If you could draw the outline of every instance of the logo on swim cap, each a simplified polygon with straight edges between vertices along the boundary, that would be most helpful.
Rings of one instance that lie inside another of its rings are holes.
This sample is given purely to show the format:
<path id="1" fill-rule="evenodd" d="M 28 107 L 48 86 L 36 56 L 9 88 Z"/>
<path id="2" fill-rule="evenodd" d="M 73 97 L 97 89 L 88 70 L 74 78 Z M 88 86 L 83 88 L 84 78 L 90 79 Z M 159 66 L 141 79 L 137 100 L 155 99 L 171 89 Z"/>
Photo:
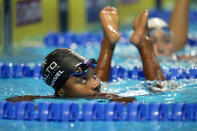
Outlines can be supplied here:
<path id="1" fill-rule="evenodd" d="M 47 62 L 46 58 L 43 62 L 43 68 L 45 68 L 43 76 L 44 81 L 49 85 L 53 87 L 56 81 L 64 72 L 63 70 L 60 70 L 60 66 L 58 66 L 58 64 L 54 61 L 47 66 Z M 44 66 L 46 65 L 47 67 Z"/>

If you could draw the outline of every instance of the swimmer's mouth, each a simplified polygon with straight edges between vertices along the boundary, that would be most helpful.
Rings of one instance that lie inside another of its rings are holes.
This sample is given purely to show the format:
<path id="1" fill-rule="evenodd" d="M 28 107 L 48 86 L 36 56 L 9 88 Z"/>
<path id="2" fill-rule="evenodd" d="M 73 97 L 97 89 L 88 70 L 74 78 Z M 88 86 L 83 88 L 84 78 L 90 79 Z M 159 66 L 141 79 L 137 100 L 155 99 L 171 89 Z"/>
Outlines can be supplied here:
<path id="1" fill-rule="evenodd" d="M 97 92 L 95 93 L 100 93 L 100 90 L 101 86 L 100 85 L 93 89 L 93 90 Z"/>

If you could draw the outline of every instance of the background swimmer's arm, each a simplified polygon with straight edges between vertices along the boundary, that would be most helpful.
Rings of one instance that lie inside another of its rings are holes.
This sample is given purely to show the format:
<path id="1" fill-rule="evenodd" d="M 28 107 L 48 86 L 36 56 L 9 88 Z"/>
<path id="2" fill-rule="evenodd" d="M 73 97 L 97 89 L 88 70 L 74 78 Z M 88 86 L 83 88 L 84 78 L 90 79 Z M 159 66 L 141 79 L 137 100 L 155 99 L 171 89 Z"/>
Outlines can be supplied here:
<path id="1" fill-rule="evenodd" d="M 100 18 L 103 29 L 104 37 L 102 41 L 100 53 L 98 60 L 98 63 L 96 69 L 96 73 L 98 78 L 102 81 L 108 81 L 109 79 L 111 67 L 111 62 L 116 42 L 119 40 L 120 36 L 119 31 L 118 33 L 119 19 L 117 9 L 112 7 L 106 7 L 102 9 L 100 13 Z"/>
<path id="2" fill-rule="evenodd" d="M 169 26 L 174 36 L 174 51 L 180 50 L 180 49 L 184 48 L 185 44 L 187 43 L 188 29 L 188 18 L 189 6 L 190 0 L 176 0 L 175 5 L 175 6 L 171 15 Z"/>
<path id="3" fill-rule="evenodd" d="M 53 96 L 37 96 L 39 95 L 34 96 L 30 95 L 25 95 L 27 96 L 18 96 L 10 98 L 6 98 L 7 101 L 15 102 L 28 101 L 32 101 L 36 99 L 45 98 L 56 98 Z"/>
<path id="4" fill-rule="evenodd" d="M 152 44 L 149 37 L 148 32 L 147 26 L 148 10 L 146 10 L 144 11 L 134 19 L 133 26 L 134 32 L 131 37 L 130 40 L 138 49 L 142 60 L 143 68 L 145 76 L 147 80 L 165 80 L 165 78 L 153 50 Z M 162 87 L 158 86 L 156 86 L 160 88 Z"/>

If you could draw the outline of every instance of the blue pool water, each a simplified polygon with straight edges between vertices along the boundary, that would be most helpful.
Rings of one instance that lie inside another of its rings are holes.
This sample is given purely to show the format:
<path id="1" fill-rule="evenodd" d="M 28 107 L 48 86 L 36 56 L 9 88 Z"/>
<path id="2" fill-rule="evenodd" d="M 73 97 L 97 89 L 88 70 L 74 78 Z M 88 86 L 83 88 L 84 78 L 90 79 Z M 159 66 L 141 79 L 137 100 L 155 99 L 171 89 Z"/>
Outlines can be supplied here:
<path id="1" fill-rule="evenodd" d="M 197 96 L 196 92 L 197 88 L 197 81 L 195 80 L 181 80 L 175 81 L 178 83 L 179 87 L 176 91 L 171 91 L 171 90 L 164 92 L 166 93 L 158 94 L 154 94 L 148 90 L 144 86 L 143 81 L 137 80 L 124 80 L 122 81 L 105 84 L 103 88 L 102 87 L 102 91 L 106 92 L 113 93 L 123 96 L 136 96 L 136 97 L 139 102 L 148 103 L 154 102 L 169 103 L 182 102 L 193 103 L 197 102 Z M 53 95 L 54 92 L 51 87 L 46 86 L 43 81 L 39 79 L 25 78 L 22 79 L 0 79 L 1 88 L 0 90 L 1 96 L 0 100 L 2 101 L 6 98 L 21 95 Z M 63 100 L 46 99 L 42 100 L 36 100 L 36 102 L 61 102 L 65 101 L 70 102 L 71 100 Z M 73 99 L 72 98 L 72 102 L 78 103 L 91 102 L 93 101 L 96 102 L 100 100 L 85 100 Z"/>
<path id="2" fill-rule="evenodd" d="M 152 121 L 124 122 L 69 122 L 64 123 L 58 122 L 50 122 L 28 121 L 1 120 L 0 120 L 1 130 L 13 130 L 13 128 L 17 130 L 47 130 L 51 131 L 58 130 L 74 130 L 78 129 L 85 130 L 100 130 L 104 128 L 108 130 L 128 130 L 132 129 L 139 130 L 145 129 L 150 130 L 176 130 L 177 128 L 180 130 L 196 130 L 197 126 L 196 122 L 156 122 Z M 164 93 L 158 94 L 154 94 L 147 90 L 147 89 L 144 85 L 144 81 L 140 80 L 122 80 L 115 82 L 105 83 L 101 91 L 113 93 L 123 96 L 135 96 L 138 101 L 144 103 L 158 102 L 171 104 L 170 103 L 182 102 L 191 103 L 197 103 L 197 83 L 196 79 L 181 79 L 172 81 L 172 83 L 176 83 L 178 87 L 175 91 L 169 90 Z M 0 99 L 2 102 L 6 98 L 21 95 L 52 95 L 54 92 L 52 88 L 47 86 L 41 79 L 28 78 L 16 79 L 11 78 L 9 79 L 0 79 Z M 23 63 L 34 64 L 41 63 L 45 56 L 47 54 L 55 48 L 48 48 L 44 47 L 25 47 L 21 48 L 15 47 L 12 53 L 12 57 L 4 55 L 5 56 L 0 57 L 0 60 L 9 63 Z M 113 59 L 112 66 L 117 65 L 122 66 L 127 69 L 131 69 L 135 66 L 141 66 L 141 62 L 139 58 L 137 51 L 134 46 L 126 44 L 121 44 L 119 43 L 116 48 Z M 186 69 L 188 69 L 196 66 L 196 62 L 192 61 L 175 61 L 170 58 L 166 58 L 160 61 L 162 68 L 179 67 Z M 86 47 L 78 47 L 73 49 L 87 58 L 93 57 L 97 58 L 99 50 L 97 49 L 101 46 L 96 44 Z M 39 99 L 34 101 L 35 103 L 44 102 L 72 102 L 76 103 L 81 104 L 85 102 L 100 102 L 101 100 L 69 99 L 62 100 L 58 99 Z M 184 51 L 179 52 L 183 54 L 190 50 L 196 51 L 196 47 L 192 48 L 188 46 Z M 109 102 L 106 100 L 102 100 L 103 103 Z"/>
<path id="3" fill-rule="evenodd" d="M 100 130 L 119 131 L 121 130 L 128 131 L 134 130 L 139 131 L 143 130 L 152 131 L 161 131 L 165 130 L 172 131 L 184 131 L 188 130 L 193 131 L 197 130 L 197 126 L 196 122 L 161 122 L 155 121 L 150 122 L 146 121 L 142 122 L 141 121 L 135 122 L 89 122 L 61 122 L 63 123 L 55 122 L 51 122 L 23 121 L 17 121 L 1 120 L 0 124 L 2 131 L 6 130 L 7 131 L 13 131 L 13 129 L 16 131 L 27 131 L 25 130 L 32 131 L 38 131 L 42 130 L 53 131 L 63 131 L 67 130 L 72 131 L 80 130 L 91 131 L 100 131 Z"/>
<path id="4" fill-rule="evenodd" d="M 73 122 L 60 123 L 56 122 L 44 122 L 30 121 L 14 121 L 2 120 L 0 123 L 1 129 L 4 130 L 9 131 L 13 131 L 13 129 L 17 131 L 27 131 L 25 130 L 32 131 L 38 131 L 42 130 L 55 131 L 63 131 L 67 130 L 72 131 L 80 130 L 93 131 L 91 130 L 97 131 L 105 129 L 105 130 L 116 131 L 125 130 L 123 131 L 138 130 L 148 130 L 153 131 L 151 130 L 158 131 L 162 130 L 177 131 L 181 131 L 190 130 L 195 131 L 197 128 L 197 124 L 195 124 L 195 122 L 150 122 L 144 121 L 146 122 Z M 5 127 L 4 125 L 9 125 Z"/>

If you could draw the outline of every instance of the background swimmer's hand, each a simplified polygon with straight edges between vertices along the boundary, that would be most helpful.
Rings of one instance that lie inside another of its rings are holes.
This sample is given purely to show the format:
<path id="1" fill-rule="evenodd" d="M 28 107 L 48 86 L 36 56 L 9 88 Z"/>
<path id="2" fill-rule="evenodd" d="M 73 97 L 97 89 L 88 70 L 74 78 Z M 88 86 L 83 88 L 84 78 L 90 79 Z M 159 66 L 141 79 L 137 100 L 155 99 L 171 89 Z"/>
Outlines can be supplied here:
<path id="1" fill-rule="evenodd" d="M 156 81 L 147 81 L 146 80 L 145 85 L 151 92 L 156 93 L 160 93 L 164 92 L 168 91 L 166 92 L 176 91 L 178 87 L 178 86 L 177 82 L 173 81 L 158 81 L 154 80 Z"/>
<path id="2" fill-rule="evenodd" d="M 147 10 L 145 10 L 142 12 L 137 16 L 136 17 L 133 22 L 133 26 L 134 32 L 130 38 L 130 42 L 136 45 L 136 46 L 140 46 L 139 45 L 142 39 L 142 35 L 143 36 L 147 35 L 148 30 L 147 27 L 147 22 L 149 11 Z"/>
<path id="3" fill-rule="evenodd" d="M 188 56 L 184 55 L 186 56 L 177 56 L 177 59 L 180 60 L 187 60 L 197 62 L 197 56 Z"/>
<path id="4" fill-rule="evenodd" d="M 120 33 L 118 32 L 119 28 L 119 18 L 117 9 L 113 7 L 107 7 L 103 8 L 100 12 L 100 18 L 101 22 L 104 32 L 104 38 L 106 35 L 106 37 L 109 41 L 110 43 L 115 44 L 120 38 Z"/>

